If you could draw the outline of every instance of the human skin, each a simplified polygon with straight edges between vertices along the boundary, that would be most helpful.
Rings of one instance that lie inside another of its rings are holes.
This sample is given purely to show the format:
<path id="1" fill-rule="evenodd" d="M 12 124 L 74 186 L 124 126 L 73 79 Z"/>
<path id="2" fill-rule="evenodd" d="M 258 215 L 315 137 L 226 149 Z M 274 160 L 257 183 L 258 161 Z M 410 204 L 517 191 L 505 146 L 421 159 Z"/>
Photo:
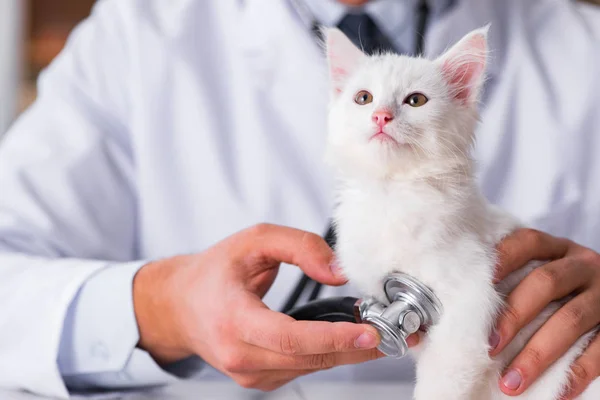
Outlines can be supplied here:
<path id="1" fill-rule="evenodd" d="M 360 6 L 365 4 L 371 0 L 337 0 L 341 3 L 351 6 Z"/>
<path id="2" fill-rule="evenodd" d="M 140 334 L 139 347 L 149 352 L 159 364 L 167 364 L 195 355 L 230 377 L 241 386 L 269 391 L 277 388 L 300 376 L 341 365 L 362 363 L 385 356 L 376 349 L 380 339 L 376 330 L 368 325 L 343 322 L 297 321 L 285 314 L 270 310 L 261 300 L 273 282 L 281 262 L 297 266 L 312 278 L 324 284 L 335 286 L 343 285 L 347 280 L 336 273 L 332 250 L 322 238 L 312 233 L 277 225 L 261 224 L 236 233 L 198 254 L 183 255 L 152 262 L 141 268 L 135 277 L 133 287 L 134 307 Z"/>

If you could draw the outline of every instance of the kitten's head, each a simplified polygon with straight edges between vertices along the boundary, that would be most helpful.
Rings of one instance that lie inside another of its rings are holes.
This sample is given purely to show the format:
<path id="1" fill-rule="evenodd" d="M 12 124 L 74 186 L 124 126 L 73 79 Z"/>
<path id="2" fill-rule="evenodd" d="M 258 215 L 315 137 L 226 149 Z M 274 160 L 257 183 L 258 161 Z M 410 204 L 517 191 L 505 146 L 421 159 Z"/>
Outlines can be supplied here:
<path id="1" fill-rule="evenodd" d="M 422 58 L 384 54 L 368 56 L 361 51 L 340 31 L 334 28 L 325 30 L 326 46 L 331 88 L 331 98 L 329 114 L 328 160 L 345 174 L 387 177 L 429 171 L 443 172 L 447 168 L 467 163 L 478 117 L 478 102 L 483 83 L 486 63 L 488 26 L 468 34 L 438 58 L 433 60 Z"/>

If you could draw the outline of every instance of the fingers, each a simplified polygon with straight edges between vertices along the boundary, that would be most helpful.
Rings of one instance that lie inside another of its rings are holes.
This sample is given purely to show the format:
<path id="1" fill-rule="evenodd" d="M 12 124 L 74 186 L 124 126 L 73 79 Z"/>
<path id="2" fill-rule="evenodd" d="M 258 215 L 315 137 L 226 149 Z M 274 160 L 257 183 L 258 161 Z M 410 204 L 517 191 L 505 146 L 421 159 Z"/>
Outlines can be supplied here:
<path id="1" fill-rule="evenodd" d="M 567 390 L 560 399 L 562 400 L 573 400 L 582 394 L 585 390 L 596 378 L 600 377 L 600 336 L 596 336 L 592 341 L 586 350 L 574 363 L 571 368 L 571 378 Z"/>
<path id="2" fill-rule="evenodd" d="M 288 356 L 275 353 L 262 349 L 254 348 L 247 352 L 240 363 L 238 353 L 235 363 L 223 369 L 225 373 L 232 377 L 237 383 L 244 387 L 268 391 L 276 389 L 296 378 L 312 373 L 333 368 L 337 366 L 362 363 L 384 357 L 384 355 L 376 350 L 370 350 L 358 351 L 353 353 L 321 354 L 309 356 Z M 258 371 L 257 366 L 261 366 Z"/>
<path id="3" fill-rule="evenodd" d="M 345 322 L 339 322 L 335 323 L 319 321 L 298 321 L 284 314 L 278 313 L 265 308 L 258 308 L 253 311 L 252 318 L 244 318 L 243 329 L 239 332 L 243 341 L 258 347 L 270 350 L 277 353 L 289 355 L 304 355 L 346 352 L 351 352 L 362 349 L 372 349 L 378 346 L 380 339 L 376 329 L 368 325 Z"/>
<path id="4" fill-rule="evenodd" d="M 511 292 L 506 301 L 506 308 L 499 318 L 496 325 L 496 336 L 495 340 L 496 347 L 489 353 L 494 356 L 502 351 L 507 344 L 511 342 L 517 333 L 537 316 L 550 302 L 564 297 L 585 286 L 593 276 L 593 271 L 581 263 L 569 258 L 564 258 L 547 264 L 534 270 Z M 535 296 L 530 295 L 535 292 Z"/>
<path id="5" fill-rule="evenodd" d="M 324 284 L 338 286 L 346 283 L 346 279 L 339 274 L 334 273 L 332 266 L 334 256 L 333 251 L 322 237 L 313 233 L 293 228 L 275 225 L 260 224 L 245 231 L 250 239 L 250 250 L 245 254 L 253 254 L 257 257 L 298 266 L 311 278 Z M 271 263 L 253 263 L 260 268 L 260 266 L 271 267 Z"/>
<path id="6" fill-rule="evenodd" d="M 555 313 L 531 339 L 524 349 L 513 361 L 506 371 L 501 380 L 500 388 L 506 394 L 515 396 L 523 393 L 553 362 L 566 353 L 571 346 L 586 332 L 597 325 L 600 305 L 600 297 L 587 291 L 573 299 Z"/>
<path id="7" fill-rule="evenodd" d="M 516 270 L 519 269 L 532 260 L 546 261 L 561 258 L 566 254 L 570 243 L 567 239 L 557 238 L 539 231 L 531 229 L 521 229 L 508 236 L 499 244 L 498 248 L 499 258 L 495 278 L 496 282 L 500 281 Z"/>
<path id="8" fill-rule="evenodd" d="M 224 357 L 222 368 L 229 373 L 253 373 L 258 369 L 262 371 L 270 371 L 274 372 L 284 370 L 288 371 L 321 370 L 328 369 L 343 365 L 357 364 L 378 359 L 385 356 L 376 349 L 364 350 L 358 350 L 353 352 L 339 353 L 309 354 L 311 355 L 293 355 L 283 354 L 246 344 L 239 348 L 238 347 L 233 355 Z"/>

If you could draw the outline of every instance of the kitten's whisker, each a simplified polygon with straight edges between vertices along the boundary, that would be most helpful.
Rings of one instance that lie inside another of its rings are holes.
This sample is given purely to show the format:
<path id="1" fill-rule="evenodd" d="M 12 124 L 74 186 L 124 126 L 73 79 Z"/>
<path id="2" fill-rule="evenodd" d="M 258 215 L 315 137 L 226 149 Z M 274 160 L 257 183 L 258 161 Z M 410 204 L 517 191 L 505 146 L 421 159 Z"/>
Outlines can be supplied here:
<path id="1" fill-rule="evenodd" d="M 449 151 L 456 160 L 458 164 L 462 169 L 464 177 L 468 177 L 469 175 L 465 161 L 468 163 L 469 158 L 467 154 L 460 148 L 454 143 L 442 135 L 438 137 L 440 139 L 440 143 L 445 149 Z"/>

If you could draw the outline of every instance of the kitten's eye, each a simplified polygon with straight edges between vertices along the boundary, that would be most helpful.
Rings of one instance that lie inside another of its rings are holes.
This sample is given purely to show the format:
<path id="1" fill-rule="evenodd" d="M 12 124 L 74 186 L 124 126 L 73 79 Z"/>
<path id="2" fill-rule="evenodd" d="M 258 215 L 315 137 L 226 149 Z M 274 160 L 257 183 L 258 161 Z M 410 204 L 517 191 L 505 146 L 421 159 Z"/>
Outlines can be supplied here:
<path id="1" fill-rule="evenodd" d="M 373 101 L 373 97 L 371 93 L 367 92 L 369 91 L 362 90 L 357 93 L 355 97 L 355 102 L 360 105 L 363 105 L 371 103 Z"/>
<path id="2" fill-rule="evenodd" d="M 420 93 L 413 93 L 406 97 L 405 101 L 403 102 L 413 107 L 420 107 L 427 103 L 428 102 L 428 98 L 424 95 Z"/>

